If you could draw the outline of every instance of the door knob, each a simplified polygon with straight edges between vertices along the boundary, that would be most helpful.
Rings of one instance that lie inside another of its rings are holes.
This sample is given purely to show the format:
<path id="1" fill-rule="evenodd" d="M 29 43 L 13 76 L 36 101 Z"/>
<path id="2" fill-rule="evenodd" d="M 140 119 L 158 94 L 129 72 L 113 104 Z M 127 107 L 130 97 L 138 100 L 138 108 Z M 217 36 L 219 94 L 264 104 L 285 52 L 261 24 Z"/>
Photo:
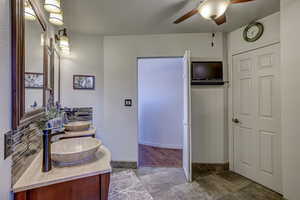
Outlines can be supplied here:
<path id="1" fill-rule="evenodd" d="M 233 121 L 233 122 L 238 124 L 239 123 L 241 122 L 236 118 L 231 120 Z"/>

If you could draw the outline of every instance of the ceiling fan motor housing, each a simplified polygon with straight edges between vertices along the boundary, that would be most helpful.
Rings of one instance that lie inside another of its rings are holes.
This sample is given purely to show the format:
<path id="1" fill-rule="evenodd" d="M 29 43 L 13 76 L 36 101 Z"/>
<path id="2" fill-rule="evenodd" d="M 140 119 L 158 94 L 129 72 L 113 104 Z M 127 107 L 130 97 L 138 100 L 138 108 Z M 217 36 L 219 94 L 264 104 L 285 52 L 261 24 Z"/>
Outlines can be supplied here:
<path id="1" fill-rule="evenodd" d="M 224 14 L 230 4 L 230 0 L 206 0 L 200 4 L 198 8 L 199 13 L 205 18 L 208 19 L 213 20 L 218 18 Z"/>

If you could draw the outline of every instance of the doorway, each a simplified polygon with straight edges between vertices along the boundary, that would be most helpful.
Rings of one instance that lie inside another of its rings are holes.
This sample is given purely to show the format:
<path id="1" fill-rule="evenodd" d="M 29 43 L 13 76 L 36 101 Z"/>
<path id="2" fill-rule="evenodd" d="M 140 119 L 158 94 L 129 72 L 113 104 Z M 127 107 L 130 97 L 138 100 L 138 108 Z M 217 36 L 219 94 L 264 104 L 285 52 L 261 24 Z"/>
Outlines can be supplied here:
<path id="1" fill-rule="evenodd" d="M 138 58 L 138 97 L 139 101 L 138 106 L 138 119 L 139 117 L 138 130 L 139 134 L 138 141 L 139 142 L 138 147 L 139 150 L 138 167 L 169 167 L 182 168 L 183 152 L 183 119 L 184 115 L 183 94 L 183 57 L 166 57 L 164 58 Z"/>
<path id="2" fill-rule="evenodd" d="M 280 193 L 282 192 L 281 179 L 281 129 L 280 124 L 281 120 L 280 87 L 280 75 L 279 71 L 280 61 L 280 50 L 279 43 L 271 46 L 266 47 L 249 52 L 233 56 L 233 110 L 234 116 L 233 120 L 234 162 L 234 171 L 267 187 Z"/>

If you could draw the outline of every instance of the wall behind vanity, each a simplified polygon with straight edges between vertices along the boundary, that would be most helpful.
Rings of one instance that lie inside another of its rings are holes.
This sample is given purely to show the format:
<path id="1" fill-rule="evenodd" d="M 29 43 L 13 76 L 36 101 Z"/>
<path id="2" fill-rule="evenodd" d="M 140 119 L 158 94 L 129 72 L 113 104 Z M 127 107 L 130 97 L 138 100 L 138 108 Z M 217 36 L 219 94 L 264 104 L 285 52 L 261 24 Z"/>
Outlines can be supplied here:
<path id="1" fill-rule="evenodd" d="M 104 85 L 103 62 L 103 37 L 96 35 L 89 35 L 69 32 L 71 52 L 70 56 L 63 57 L 61 61 L 61 100 L 62 106 L 73 107 L 93 107 L 93 114 L 94 112 L 93 121 L 94 125 L 97 129 L 97 137 L 101 138 L 100 133 L 103 128 L 103 93 Z M 96 81 L 94 90 L 73 90 L 73 74 L 78 75 L 94 75 Z"/>

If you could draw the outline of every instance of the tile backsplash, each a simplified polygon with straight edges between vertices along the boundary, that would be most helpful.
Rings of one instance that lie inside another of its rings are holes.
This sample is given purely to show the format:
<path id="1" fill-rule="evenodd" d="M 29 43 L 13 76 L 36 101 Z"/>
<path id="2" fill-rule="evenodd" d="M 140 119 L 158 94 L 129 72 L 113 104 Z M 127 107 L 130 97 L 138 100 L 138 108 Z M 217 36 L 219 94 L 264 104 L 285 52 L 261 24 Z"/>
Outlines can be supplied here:
<path id="1" fill-rule="evenodd" d="M 73 121 L 93 121 L 93 108 L 91 107 L 79 107 L 75 108 L 65 108 L 63 109 L 67 115 L 68 121 L 72 122 Z"/>
<path id="2" fill-rule="evenodd" d="M 30 123 L 6 134 L 9 139 L 7 139 L 7 150 L 12 152 L 12 162 L 13 160 L 12 169 L 12 184 L 16 183 L 16 182 L 22 175 L 29 166 L 38 153 L 42 150 L 42 133 L 37 127 L 34 123 Z M 89 107 L 83 107 L 79 108 L 63 108 L 67 115 L 68 121 L 72 122 L 73 121 L 93 121 L 93 108 Z"/>
<path id="3" fill-rule="evenodd" d="M 40 130 L 38 129 L 34 123 L 31 123 L 31 124 L 21 127 L 17 130 L 13 131 L 12 138 L 12 148 L 13 152 L 12 159 L 13 163 L 12 168 L 12 183 L 14 184 L 18 179 L 21 176 L 31 163 L 32 161 L 35 157 L 40 151 L 42 147 L 42 134 Z"/>

